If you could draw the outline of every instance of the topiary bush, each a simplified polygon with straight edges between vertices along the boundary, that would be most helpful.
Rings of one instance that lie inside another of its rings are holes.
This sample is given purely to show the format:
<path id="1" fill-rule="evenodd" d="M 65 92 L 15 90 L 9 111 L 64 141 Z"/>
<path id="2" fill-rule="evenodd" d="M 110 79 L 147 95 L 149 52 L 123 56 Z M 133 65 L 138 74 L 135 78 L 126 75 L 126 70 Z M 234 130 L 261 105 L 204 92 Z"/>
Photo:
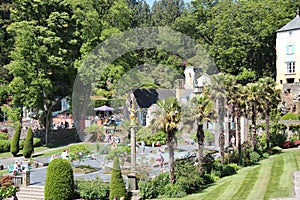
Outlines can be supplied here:
<path id="1" fill-rule="evenodd" d="M 112 200 L 114 199 L 114 197 L 120 198 L 121 197 L 126 197 L 126 192 L 125 183 L 123 179 L 121 170 L 119 160 L 120 159 L 116 156 L 115 155 L 113 162 L 113 166 L 111 178 L 110 185 L 109 189 L 110 187 L 109 199 Z"/>
<path id="2" fill-rule="evenodd" d="M 60 158 L 59 158 L 52 160 L 49 164 L 46 175 L 45 190 L 44 195 L 46 200 L 68 200 L 72 199 L 74 192 L 74 181 L 73 170 L 71 164 L 68 160 L 64 160 Z"/>
<path id="3" fill-rule="evenodd" d="M 31 127 L 29 127 L 27 133 L 26 138 L 24 143 L 23 152 L 23 156 L 26 158 L 30 158 L 34 151 L 33 140 L 33 133 Z"/>
<path id="4" fill-rule="evenodd" d="M 13 136 L 11 143 L 11 152 L 14 157 L 18 154 L 20 149 L 19 146 L 19 142 L 20 138 L 21 130 L 20 124 L 18 124 L 18 125 Z"/>

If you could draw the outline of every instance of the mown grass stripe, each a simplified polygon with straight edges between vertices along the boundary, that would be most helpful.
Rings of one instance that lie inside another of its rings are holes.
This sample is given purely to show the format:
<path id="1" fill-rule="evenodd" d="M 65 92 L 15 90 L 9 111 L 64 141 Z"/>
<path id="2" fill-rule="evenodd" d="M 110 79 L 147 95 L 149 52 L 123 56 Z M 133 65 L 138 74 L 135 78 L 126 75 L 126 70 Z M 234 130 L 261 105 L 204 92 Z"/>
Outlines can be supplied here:
<path id="1" fill-rule="evenodd" d="M 252 190 L 255 184 L 259 177 L 259 173 L 261 168 L 261 165 L 257 166 L 255 166 L 250 170 L 249 170 L 243 182 L 239 188 L 239 190 L 237 191 L 232 199 L 235 200 L 246 199 L 249 194 Z"/>
<path id="2" fill-rule="evenodd" d="M 280 181 L 279 176 L 280 178 L 284 171 L 284 161 L 283 154 L 285 153 L 282 153 L 282 154 L 274 156 L 274 162 L 273 166 L 271 170 L 270 180 L 269 180 L 266 192 L 264 196 L 264 199 L 267 200 L 272 197 L 280 197 L 278 194 L 281 188 L 280 187 Z"/>
<path id="3" fill-rule="evenodd" d="M 212 186 L 208 188 L 207 188 L 199 193 L 198 193 L 196 198 L 194 199 L 196 200 L 201 199 L 205 200 L 206 199 L 212 199 L 216 200 L 218 199 L 222 199 L 222 195 L 227 188 L 227 186 L 231 184 L 231 180 L 229 179 L 223 180 L 225 179 L 218 180 L 222 182 L 223 183 L 218 182 L 217 185 Z M 188 198 L 184 198 L 184 199 L 189 200 L 193 200 L 193 196 L 191 195 L 192 196 L 188 196 Z"/>
<path id="4" fill-rule="evenodd" d="M 270 177 L 272 167 L 274 162 L 273 163 L 274 159 L 271 157 L 269 157 L 268 160 L 264 160 L 260 162 L 260 166 L 261 166 L 258 177 L 257 181 L 256 181 L 254 186 L 247 197 L 246 200 L 259 200 L 263 199 L 264 193 L 265 195 L 266 188 L 268 184 Z"/>

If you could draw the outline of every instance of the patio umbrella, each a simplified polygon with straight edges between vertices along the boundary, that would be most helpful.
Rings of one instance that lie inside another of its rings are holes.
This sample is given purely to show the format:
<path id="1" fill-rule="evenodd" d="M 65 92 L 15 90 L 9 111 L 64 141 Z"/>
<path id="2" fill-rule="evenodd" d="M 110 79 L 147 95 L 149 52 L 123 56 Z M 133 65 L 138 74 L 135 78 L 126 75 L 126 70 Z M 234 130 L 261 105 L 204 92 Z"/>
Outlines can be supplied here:
<path id="1" fill-rule="evenodd" d="M 93 110 L 97 111 L 111 111 L 116 110 L 114 108 L 104 105 L 105 106 L 98 107 Z"/>

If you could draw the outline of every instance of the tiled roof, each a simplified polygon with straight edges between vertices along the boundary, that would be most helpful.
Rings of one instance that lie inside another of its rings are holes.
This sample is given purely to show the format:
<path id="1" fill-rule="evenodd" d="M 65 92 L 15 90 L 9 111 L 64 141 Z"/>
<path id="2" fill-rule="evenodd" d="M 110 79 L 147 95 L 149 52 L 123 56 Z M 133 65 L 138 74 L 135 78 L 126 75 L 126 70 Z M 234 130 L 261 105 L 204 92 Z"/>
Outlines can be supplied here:
<path id="1" fill-rule="evenodd" d="M 173 89 L 136 89 L 132 91 L 134 92 L 133 93 L 139 106 L 142 108 L 148 108 L 153 104 L 154 104 L 160 99 L 165 99 L 172 96 L 172 97 L 176 97 L 176 91 Z"/>
<path id="2" fill-rule="evenodd" d="M 278 32 L 282 32 L 292 30 L 300 29 L 300 17 L 297 13 L 297 15 L 294 19 L 284 26 L 278 30 L 276 31 Z"/>

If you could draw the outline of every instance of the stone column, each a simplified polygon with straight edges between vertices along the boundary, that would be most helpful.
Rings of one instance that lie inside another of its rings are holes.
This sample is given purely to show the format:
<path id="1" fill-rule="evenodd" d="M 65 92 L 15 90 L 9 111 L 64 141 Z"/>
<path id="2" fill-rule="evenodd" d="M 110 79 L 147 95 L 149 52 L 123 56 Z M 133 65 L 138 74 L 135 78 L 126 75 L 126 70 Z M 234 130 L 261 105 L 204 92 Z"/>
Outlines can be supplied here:
<path id="1" fill-rule="evenodd" d="M 25 171 L 22 173 L 23 177 L 22 185 L 25 186 L 25 187 L 30 185 L 30 171 Z"/>

